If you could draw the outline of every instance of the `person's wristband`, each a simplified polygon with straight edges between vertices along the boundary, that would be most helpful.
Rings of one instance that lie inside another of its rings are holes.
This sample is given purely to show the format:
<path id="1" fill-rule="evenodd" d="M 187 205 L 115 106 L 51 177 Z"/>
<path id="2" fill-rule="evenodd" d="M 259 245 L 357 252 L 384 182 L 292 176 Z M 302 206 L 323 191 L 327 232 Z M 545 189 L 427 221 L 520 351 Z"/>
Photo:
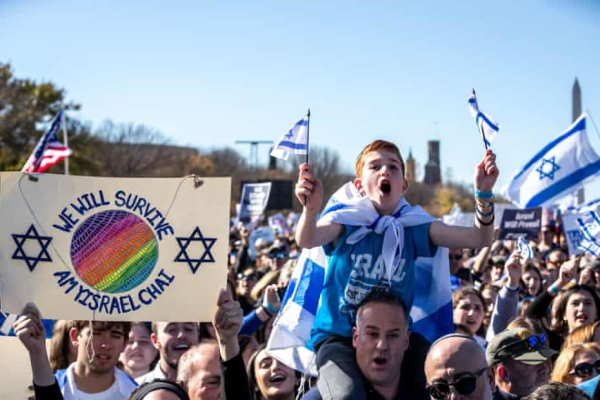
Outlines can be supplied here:
<path id="1" fill-rule="evenodd" d="M 548 288 L 549 291 L 555 295 L 557 295 L 560 291 L 560 289 L 553 284 Z"/>
<path id="2" fill-rule="evenodd" d="M 483 191 L 475 190 L 475 197 L 486 199 L 493 198 L 493 192 L 489 191 Z"/>
<path id="3" fill-rule="evenodd" d="M 263 308 L 265 308 L 271 316 L 275 315 L 277 312 L 271 304 L 265 302 L 264 304 L 263 302 Z"/>
<path id="4" fill-rule="evenodd" d="M 272 311 L 271 313 L 270 310 L 266 307 L 268 306 L 262 305 L 261 306 L 262 308 L 265 314 L 266 314 L 270 317 L 274 316 L 273 315 Z"/>
<path id="5" fill-rule="evenodd" d="M 478 213 L 475 213 L 475 217 L 478 222 L 481 226 L 489 226 L 493 224 L 495 219 L 495 215 L 492 215 L 492 219 L 488 222 L 486 223 L 482 221 L 479 217 Z"/>

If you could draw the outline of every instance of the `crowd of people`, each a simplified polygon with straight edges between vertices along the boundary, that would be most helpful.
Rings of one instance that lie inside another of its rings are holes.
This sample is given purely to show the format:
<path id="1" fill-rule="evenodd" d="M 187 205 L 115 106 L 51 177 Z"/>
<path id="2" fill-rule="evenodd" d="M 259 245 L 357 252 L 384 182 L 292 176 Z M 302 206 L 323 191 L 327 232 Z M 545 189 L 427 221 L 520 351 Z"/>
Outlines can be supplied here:
<path id="1" fill-rule="evenodd" d="M 242 224 L 230 228 L 229 276 L 220 293 L 213 323 L 152 321 L 144 322 L 55 321 L 49 355 L 45 345 L 46 333 L 36 304 L 27 304 L 13 329 L 29 353 L 33 377 L 33 394 L 36 399 L 285 399 L 564 399 L 600 398 L 600 282 L 600 261 L 586 256 L 570 255 L 560 221 L 546 220 L 538 237 L 528 240 L 533 256 L 525 259 L 513 241 L 495 240 L 493 186 L 499 173 L 491 150 L 477 166 L 475 179 L 476 221 L 473 228 L 455 227 L 424 217 L 417 208 L 405 208 L 403 195 L 408 189 L 402 157 L 393 143 L 378 141 L 366 147 L 357 160 L 357 178 L 353 185 L 361 199 L 347 203 L 351 213 L 372 204 L 378 218 L 371 224 L 353 222 L 338 204 L 334 212 L 323 211 L 322 187 L 307 164 L 302 165 L 295 193 L 305 209 L 296 225 L 277 230 L 272 240 L 255 239 Z M 265 348 L 301 250 L 322 245 L 330 261 L 309 345 L 315 350 L 318 376 L 314 377 L 295 371 L 270 354 Z M 433 256 L 440 247 L 449 247 L 454 331 L 431 343 L 413 330 L 410 310 L 414 296 L 413 261 L 420 256 Z M 386 235 L 402 238 L 389 242 Z"/>

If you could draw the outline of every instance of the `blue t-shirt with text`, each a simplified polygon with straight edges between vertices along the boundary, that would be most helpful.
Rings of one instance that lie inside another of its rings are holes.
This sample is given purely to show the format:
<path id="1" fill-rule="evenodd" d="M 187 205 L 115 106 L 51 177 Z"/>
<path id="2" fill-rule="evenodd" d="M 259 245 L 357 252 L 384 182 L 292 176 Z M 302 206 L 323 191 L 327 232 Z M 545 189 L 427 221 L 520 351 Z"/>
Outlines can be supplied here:
<path id="1" fill-rule="evenodd" d="M 331 335 L 350 337 L 355 318 L 356 308 L 369 293 L 375 290 L 390 292 L 399 297 L 410 311 L 414 297 L 415 278 L 414 263 L 417 257 L 434 257 L 438 247 L 429 241 L 429 223 L 419 225 L 404 228 L 404 243 L 401 262 L 389 281 L 383 260 L 382 251 L 384 234 L 369 233 L 357 243 L 350 245 L 346 243 L 347 237 L 361 227 L 344 225 L 344 233 L 338 240 L 335 248 L 329 244 L 323 247 L 328 259 L 328 263 L 319 305 L 311 334 L 311 344 L 314 345 Z"/>

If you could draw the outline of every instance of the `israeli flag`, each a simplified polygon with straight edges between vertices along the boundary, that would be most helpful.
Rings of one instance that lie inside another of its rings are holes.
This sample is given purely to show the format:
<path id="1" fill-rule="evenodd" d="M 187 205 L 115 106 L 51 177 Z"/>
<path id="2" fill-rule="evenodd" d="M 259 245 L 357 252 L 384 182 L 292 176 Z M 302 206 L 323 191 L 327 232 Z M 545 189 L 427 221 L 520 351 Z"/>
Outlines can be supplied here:
<path id="1" fill-rule="evenodd" d="M 308 139 L 309 117 L 308 115 L 291 127 L 289 131 L 277 142 L 270 154 L 270 155 L 279 159 L 287 160 L 290 154 L 307 154 L 308 150 Z"/>
<path id="2" fill-rule="evenodd" d="M 303 250 L 293 273 L 278 316 L 274 324 L 266 349 L 271 355 L 291 368 L 313 376 L 317 376 L 314 350 L 309 341 L 312 327 L 317 311 L 327 266 L 327 259 L 321 246 L 316 248 Z M 413 331 L 419 333 L 431 342 L 453 331 L 452 306 L 450 280 L 450 270 L 448 264 L 448 248 L 440 248 L 434 258 L 418 258 L 415 263 L 415 298 L 410 314 L 413 321 Z"/>
<path id="3" fill-rule="evenodd" d="M 273 326 L 267 346 L 268 352 L 274 357 L 293 369 L 317 377 L 317 372 L 313 349 L 309 344 L 310 334 L 316 314 L 323 285 L 327 260 L 321 246 L 316 248 L 303 250 L 294 270 L 280 308 L 280 312 Z"/>
<path id="4" fill-rule="evenodd" d="M 600 219 L 595 211 L 588 211 L 576 219 L 583 234 L 583 238 L 578 248 L 597 257 L 600 255 Z"/>
<path id="5" fill-rule="evenodd" d="M 267 344 L 267 349 L 271 355 L 293 369 L 316 376 L 316 369 L 313 350 L 308 343 L 313 324 L 318 307 L 327 267 L 327 259 L 321 246 L 303 251 L 294 270 L 278 316 Z M 412 226 L 435 220 L 419 207 L 413 207 L 403 199 L 399 202 L 395 216 L 381 217 L 375 210 L 371 201 L 367 198 L 360 195 L 352 183 L 348 183 L 340 188 L 330 199 L 321 216 L 322 220 L 329 220 L 340 223 L 361 226 L 356 232 L 347 239 L 349 243 L 359 241 L 361 236 L 373 231 L 384 234 L 384 243 L 382 254 L 386 261 L 384 266 L 395 265 L 394 258 L 396 254 L 403 254 L 396 246 L 403 244 L 404 226 Z M 432 342 L 444 335 L 453 331 L 452 310 L 448 249 L 440 247 L 433 258 L 418 258 L 415 262 L 415 298 L 410 313 L 413 323 L 413 331 L 418 332 Z M 401 236 L 397 243 L 386 243 L 388 234 L 395 237 Z M 396 228 L 400 229 L 395 233 L 390 231 Z"/>
<path id="6" fill-rule="evenodd" d="M 521 208 L 532 208 L 547 205 L 566 194 L 571 193 L 588 181 L 600 174 L 600 158 L 590 145 L 586 132 L 587 113 L 584 113 L 567 129 L 538 152 L 527 164 L 514 174 L 509 183 L 503 190 L 503 194 L 513 203 Z"/>
<path id="7" fill-rule="evenodd" d="M 479 130 L 479 132 L 483 134 L 486 145 L 489 147 L 492 140 L 494 139 L 500 128 L 500 125 L 493 121 L 491 117 L 485 113 L 479 110 L 479 109 L 475 93 L 474 91 L 468 99 L 469 109 L 471 114 L 474 119 Z"/>
<path id="8" fill-rule="evenodd" d="M 522 236 L 518 238 L 517 245 L 517 249 L 520 250 L 521 257 L 525 260 L 527 260 L 533 258 L 533 252 L 526 240 Z"/>

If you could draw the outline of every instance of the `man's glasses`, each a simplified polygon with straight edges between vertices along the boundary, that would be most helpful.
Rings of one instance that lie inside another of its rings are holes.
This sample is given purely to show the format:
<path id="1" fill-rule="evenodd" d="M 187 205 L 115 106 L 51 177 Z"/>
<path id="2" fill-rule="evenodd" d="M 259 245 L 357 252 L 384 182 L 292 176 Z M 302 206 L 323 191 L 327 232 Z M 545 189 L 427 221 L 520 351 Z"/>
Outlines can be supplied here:
<path id="1" fill-rule="evenodd" d="M 252 273 L 245 275 L 241 273 L 240 272 L 237 276 L 237 279 L 240 280 L 255 280 L 257 277 L 258 276 L 254 273 Z"/>
<path id="2" fill-rule="evenodd" d="M 587 378 L 595 372 L 596 374 L 600 374 L 600 360 L 599 360 L 594 363 L 583 362 L 575 366 L 574 369 L 576 375 L 582 378 Z"/>
<path id="3" fill-rule="evenodd" d="M 457 261 L 461 260 L 463 258 L 461 254 L 450 254 L 449 257 L 450 260 Z"/>
<path id="4" fill-rule="evenodd" d="M 435 399 L 444 399 L 450 392 L 450 387 L 454 387 L 457 392 L 462 395 L 469 395 L 475 391 L 477 384 L 477 380 L 488 367 L 475 372 L 471 375 L 462 377 L 451 383 L 442 381 L 433 383 L 433 384 L 426 387 L 428 394 Z"/>

